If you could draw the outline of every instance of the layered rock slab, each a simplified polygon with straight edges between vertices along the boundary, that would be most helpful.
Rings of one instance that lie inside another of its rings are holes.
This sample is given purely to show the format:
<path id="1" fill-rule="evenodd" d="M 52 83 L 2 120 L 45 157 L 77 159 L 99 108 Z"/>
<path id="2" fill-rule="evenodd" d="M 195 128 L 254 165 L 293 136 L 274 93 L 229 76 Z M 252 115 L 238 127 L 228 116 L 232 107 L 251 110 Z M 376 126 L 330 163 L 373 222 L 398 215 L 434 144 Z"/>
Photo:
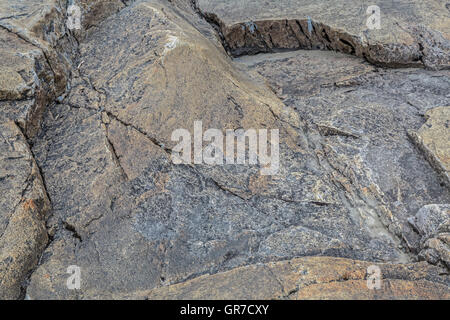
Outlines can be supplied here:
<path id="1" fill-rule="evenodd" d="M 350 299 L 354 300 L 399 299 L 450 299 L 448 281 L 439 277 L 439 268 L 433 267 L 424 263 L 399 265 L 383 264 L 372 264 L 367 262 L 345 259 L 325 257 L 306 257 L 292 260 L 253 265 L 234 269 L 226 272 L 213 275 L 205 275 L 179 284 L 139 293 L 141 299 L 190 299 L 194 300 L 213 299 L 224 300 L 231 299 L 253 300 L 292 299 L 297 300 L 318 299 Z M 377 266 L 381 272 L 381 284 L 379 289 L 370 289 L 368 284 L 372 283 L 368 271 L 369 266 Z"/>
<path id="2" fill-rule="evenodd" d="M 442 0 L 420 1 L 398 1 L 394 3 L 390 1 L 334 1 L 330 0 L 314 1 L 285 0 L 273 2 L 260 0 L 244 1 L 235 0 L 219 1 L 199 0 L 195 3 L 204 16 L 219 27 L 226 45 L 233 55 L 252 54 L 260 52 L 270 52 L 280 49 L 322 49 L 335 50 L 364 57 L 371 62 L 388 66 L 424 65 L 433 69 L 449 68 L 450 59 L 450 22 L 447 2 Z M 380 9 L 381 24 L 379 29 L 369 28 L 367 22 L 376 12 L 368 8 L 376 4 Z"/>
<path id="3" fill-rule="evenodd" d="M 27 292 L 29 298 L 110 298 L 120 294 L 129 294 L 184 280 L 205 273 L 214 273 L 258 261 L 276 260 L 301 255 L 333 255 L 380 261 L 404 261 L 404 254 L 398 249 L 395 237 L 381 225 L 375 232 L 343 202 L 344 196 L 334 183 L 328 182 L 329 176 L 312 147 L 317 141 L 310 140 L 293 109 L 288 108 L 264 85 L 261 77 L 240 69 L 219 49 L 171 9 L 156 1 L 140 1 L 104 21 L 80 45 L 80 69 L 71 82 L 73 88 L 66 98 L 46 114 L 43 132 L 35 139 L 33 149 L 44 174 L 55 212 L 48 225 L 54 239 L 44 254 L 39 267 L 33 274 Z M 184 128 L 191 132 L 195 120 L 202 120 L 204 128 L 231 129 L 264 128 L 280 130 L 280 173 L 272 177 L 260 176 L 260 166 L 210 166 L 172 165 L 170 158 L 172 130 Z M 82 290 L 68 290 L 66 269 L 71 265 L 78 265 L 82 272 Z"/>
<path id="4" fill-rule="evenodd" d="M 12 121 L 0 125 L 0 227 L 0 299 L 17 299 L 22 296 L 27 275 L 36 265 L 48 241 L 45 223 L 50 211 L 50 204 L 40 173 L 29 148 L 25 138 L 19 128 Z"/>

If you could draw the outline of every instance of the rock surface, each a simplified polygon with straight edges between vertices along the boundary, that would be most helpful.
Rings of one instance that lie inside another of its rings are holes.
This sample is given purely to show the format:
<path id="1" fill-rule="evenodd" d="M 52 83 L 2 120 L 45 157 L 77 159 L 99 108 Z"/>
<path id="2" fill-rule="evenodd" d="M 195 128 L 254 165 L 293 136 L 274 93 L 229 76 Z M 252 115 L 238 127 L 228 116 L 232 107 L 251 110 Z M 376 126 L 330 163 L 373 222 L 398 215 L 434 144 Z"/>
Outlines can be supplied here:
<path id="1" fill-rule="evenodd" d="M 233 0 L 196 0 L 197 7 L 206 17 L 217 24 L 230 50 L 234 55 L 251 54 L 262 52 L 270 52 L 277 49 L 328 49 L 356 55 L 374 63 L 389 66 L 407 66 L 422 64 L 433 69 L 450 68 L 450 28 L 448 3 L 444 0 L 415 1 L 405 0 L 393 2 L 389 0 L 368 1 L 326 0 L 321 1 L 311 0 L 282 0 L 278 1 L 252 0 L 247 1 Z M 375 12 L 368 12 L 368 8 L 376 4 L 380 9 L 380 29 L 370 29 L 366 22 Z"/>
<path id="2" fill-rule="evenodd" d="M 314 299 L 352 299 L 356 300 L 381 299 L 449 299 L 448 283 L 439 283 L 439 269 L 431 267 L 425 263 L 401 265 L 375 264 L 381 271 L 382 277 L 380 289 L 368 289 L 368 275 L 367 269 L 371 264 L 367 262 L 337 258 L 317 257 L 309 257 L 244 267 L 213 275 L 206 275 L 186 282 L 141 293 L 143 298 L 152 299 L 221 299 L 248 299 L 252 300 L 287 299 L 301 300 Z"/>
<path id="3" fill-rule="evenodd" d="M 0 94 L 0 118 L 1 122 L 16 121 L 27 134 L 31 136 L 39 130 L 40 123 L 46 106 L 53 101 L 56 95 L 54 79 L 54 75 L 44 53 L 36 47 L 4 29 L 0 29 L 0 41 L 1 43 L 0 54 L 2 58 L 0 61 L 0 81 L 1 85 Z"/>
<path id="4" fill-rule="evenodd" d="M 378 49 L 372 51 L 371 45 L 354 42 L 355 52 L 325 42 L 318 34 L 288 49 L 326 47 L 351 54 L 311 50 L 258 55 L 231 59 L 225 51 L 240 54 L 287 49 L 291 41 L 285 29 L 273 27 L 282 19 L 299 19 L 299 25 L 305 24 L 304 13 L 310 13 L 312 27 L 350 35 L 358 34 L 356 19 L 333 18 L 322 8 L 328 1 L 307 4 L 301 17 L 292 9 L 296 1 L 283 1 L 272 10 L 258 1 L 247 1 L 259 7 L 253 12 L 243 3 L 245 19 L 229 7 L 234 1 L 216 2 L 178 0 L 102 1 L 74 1 L 82 9 L 82 30 L 68 30 L 64 22 L 69 1 L 1 1 L 0 37 L 7 45 L 0 48 L 0 69 L 8 71 L 0 77 L 0 123 L 5 157 L 0 164 L 0 180 L 5 193 L 0 211 L 0 223 L 9 231 L 0 236 L 0 264 L 0 297 L 33 299 L 182 298 L 350 298 L 383 299 L 407 298 L 448 299 L 448 230 L 445 217 L 450 195 L 436 164 L 448 160 L 446 117 L 450 100 L 448 94 L 450 71 L 412 68 L 394 70 L 372 65 L 407 66 L 423 64 L 432 69 L 446 68 L 448 37 L 445 22 L 430 18 L 427 9 L 442 15 L 439 1 L 404 6 L 400 22 L 417 17 L 427 31 L 420 41 L 407 32 L 398 34 L 364 33 Z M 263 164 L 241 165 L 174 164 L 171 158 L 176 142 L 172 141 L 172 132 L 184 128 L 193 136 L 196 121 L 202 121 L 203 130 L 279 129 L 279 170 L 274 175 L 262 175 Z M 277 33 L 278 44 L 264 49 L 246 33 L 242 41 L 226 31 L 249 21 Z M 371 263 L 381 266 L 386 281 L 382 291 L 367 290 L 366 269 Z M 81 289 L 67 289 L 67 268 L 73 264 L 81 268 Z M 15 155 L 14 140 L 20 141 L 20 158 Z M 397 10 L 385 20 L 394 23 Z M 214 291 L 209 284 L 215 283 L 221 290 Z M 299 268 L 309 270 L 307 274 L 298 273 Z"/>
<path id="5" fill-rule="evenodd" d="M 450 187 L 450 129 L 450 106 L 445 106 L 432 109 L 427 111 L 425 115 L 427 122 L 420 128 L 418 132 L 410 132 L 410 135 L 418 146 L 424 153 L 431 165 L 441 174 L 444 181 Z"/>
<path id="6" fill-rule="evenodd" d="M 2 58 L 0 62 L 1 79 L 0 102 L 0 122 L 13 120 L 19 123 L 27 137 L 33 137 L 39 130 L 45 108 L 57 98 L 65 93 L 72 71 L 76 67 L 73 63 L 78 53 L 78 43 L 76 38 L 80 38 L 87 33 L 88 28 L 94 26 L 124 6 L 122 1 L 113 1 L 95 0 L 76 2 L 81 8 L 83 31 L 67 29 L 67 9 L 69 5 L 68 1 L 46 0 L 0 1 L 0 39 L 1 45 L 0 54 Z"/>
<path id="7" fill-rule="evenodd" d="M 18 127 L 12 122 L 0 124 L 0 191 L 2 195 L 0 201 L 0 299 L 16 299 L 20 297 L 24 288 L 22 286 L 26 276 L 36 265 L 40 256 L 47 244 L 48 240 L 45 222 L 50 210 L 50 204 L 38 169 L 24 136 Z"/>
<path id="8" fill-rule="evenodd" d="M 409 221 L 421 236 L 421 239 L 417 249 L 419 252 L 419 257 L 433 264 L 437 264 L 440 263 L 450 267 L 450 205 L 437 205 L 428 205 L 420 209 L 416 215 L 409 220 Z"/>
<path id="9" fill-rule="evenodd" d="M 404 241 L 406 246 L 415 247 L 418 238 L 407 222 L 408 217 L 415 214 L 421 207 L 431 203 L 449 203 L 449 193 L 439 178 L 411 141 L 407 132 L 421 127 L 424 122 L 423 115 L 435 106 L 445 104 L 448 100 L 446 91 L 450 85 L 448 71 L 433 72 L 414 69 L 388 70 L 376 68 L 356 58 L 334 53 L 311 51 L 298 52 L 246 57 L 238 60 L 266 77 L 272 89 L 287 105 L 297 110 L 311 136 L 320 134 L 317 147 L 322 162 L 326 162 L 333 169 L 331 179 L 342 185 L 347 199 L 362 217 L 368 214 L 377 219 L 371 223 L 375 229 L 380 222 Z"/>

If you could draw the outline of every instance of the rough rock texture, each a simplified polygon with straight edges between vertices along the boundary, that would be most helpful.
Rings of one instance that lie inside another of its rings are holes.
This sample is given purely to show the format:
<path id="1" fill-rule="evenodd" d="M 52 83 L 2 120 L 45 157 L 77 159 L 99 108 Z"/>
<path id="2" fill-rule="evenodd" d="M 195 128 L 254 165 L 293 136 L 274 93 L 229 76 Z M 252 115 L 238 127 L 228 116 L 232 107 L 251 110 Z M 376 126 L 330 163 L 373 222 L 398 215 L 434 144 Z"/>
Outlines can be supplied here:
<path id="1" fill-rule="evenodd" d="M 83 27 L 82 31 L 69 30 L 66 23 L 67 9 L 70 1 L 44 0 L 7 1 L 3 0 L 0 3 L 0 54 L 2 58 L 0 62 L 0 122 L 13 120 L 19 123 L 27 137 L 33 137 L 39 129 L 45 108 L 57 98 L 65 93 L 72 71 L 75 67 L 73 62 L 77 55 L 78 42 L 73 35 L 79 37 L 85 34 L 87 29 L 95 25 L 125 5 L 120 1 L 105 1 L 101 0 L 73 2 L 81 6 L 81 10 Z"/>
<path id="2" fill-rule="evenodd" d="M 100 24 L 104 20 L 108 17 L 124 8 L 126 3 L 131 1 L 109 0 L 98 0 L 94 1 L 90 0 L 81 0 L 72 2 L 75 5 L 79 5 L 81 9 L 81 21 L 82 27 L 80 33 L 84 32 Z"/>
<path id="3" fill-rule="evenodd" d="M 12 122 L 0 124 L 0 192 L 1 196 L 0 203 L 0 299 L 16 299 L 20 297 L 23 283 L 28 272 L 35 267 L 42 252 L 47 244 L 48 240 L 45 224 L 45 220 L 49 214 L 50 204 L 38 169 L 24 137 L 19 128 Z"/>
<path id="4" fill-rule="evenodd" d="M 46 0 L 42 1 L 32 0 L 27 0 L 23 1 L 0 1 L 0 28 L 9 32 L 27 42 L 44 55 L 52 70 L 52 78 L 45 81 L 52 86 L 57 96 L 63 93 L 70 73 L 70 59 L 71 47 L 70 38 L 66 36 L 67 32 L 65 22 L 66 9 L 58 0 Z"/>
<path id="5" fill-rule="evenodd" d="M 27 134 L 31 135 L 37 132 L 46 106 L 54 99 L 55 95 L 54 76 L 51 68 L 43 52 L 39 49 L 4 29 L 0 29 L 0 54 L 2 58 L 0 61 L 0 120 L 2 123 L 11 120 L 15 120 Z"/>
<path id="6" fill-rule="evenodd" d="M 2 194 L 0 201 L 0 298 L 14 299 L 23 296 L 26 279 L 29 273 L 36 265 L 48 241 L 45 220 L 49 217 L 50 203 L 37 166 L 28 145 L 27 138 L 31 138 L 40 130 L 43 114 L 56 98 L 64 93 L 73 68 L 73 60 L 77 51 L 77 43 L 66 26 L 66 8 L 69 3 L 58 1 L 28 1 L 0 1 L 0 135 L 1 139 L 0 154 L 0 190 Z M 94 11 L 101 3 L 102 11 L 109 6 L 111 2 L 90 1 L 89 8 Z M 112 13 L 110 9 L 101 16 L 88 17 L 91 24 L 97 23 L 108 14 Z"/>
<path id="7" fill-rule="evenodd" d="M 285 103 L 298 111 L 311 135 L 316 135 L 316 131 L 320 132 L 319 145 L 321 158 L 334 169 L 332 178 L 344 187 L 348 201 L 364 215 L 372 211 L 372 216 L 379 217 L 384 225 L 404 240 L 407 247 L 415 247 L 418 240 L 417 234 L 412 230 L 407 222 L 408 217 L 415 214 L 422 206 L 432 203 L 449 203 L 449 195 L 448 191 L 422 155 L 418 153 L 408 136 L 407 131 L 420 128 L 424 121 L 423 116 L 429 108 L 448 103 L 447 93 L 449 86 L 448 71 L 435 72 L 413 69 L 404 69 L 396 71 L 377 69 L 356 58 L 328 52 L 298 51 L 299 52 L 247 57 L 239 60 L 266 77 L 271 87 Z M 373 206 L 377 202 L 381 203 L 379 209 Z M 325 62 L 333 62 L 327 69 Z"/>
<path id="8" fill-rule="evenodd" d="M 233 40 L 224 36 L 205 11 L 204 4 L 185 0 L 97 1 L 74 1 L 83 9 L 82 31 L 64 30 L 64 9 L 72 2 L 19 2 L 0 1 L 0 6 L 13 12 L 15 18 L 0 19 L 7 45 L 0 52 L 6 59 L 7 78 L 1 78 L 0 125 L 14 119 L 24 130 L 27 140 L 21 135 L 38 182 L 38 165 L 51 202 L 51 214 L 46 206 L 36 206 L 40 219 L 25 218 L 23 223 L 41 222 L 43 235 L 29 232 L 35 251 L 25 251 L 22 265 L 6 272 L 19 272 L 5 283 L 17 290 L 23 284 L 28 299 L 61 299 L 189 297 L 190 285 L 200 288 L 195 297 L 207 297 L 204 284 L 213 278 L 222 288 L 214 297 L 256 297 L 252 285 L 261 285 L 261 298 L 448 298 L 448 231 L 434 214 L 411 218 L 424 206 L 450 203 L 450 193 L 428 158 L 411 140 L 414 131 L 433 142 L 439 134 L 423 132 L 426 111 L 449 104 L 449 71 L 414 69 L 393 70 L 377 67 L 359 57 L 332 52 L 304 51 L 259 55 L 232 60 L 226 53 L 233 45 Z M 263 164 L 239 165 L 174 164 L 170 157 L 176 143 L 170 138 L 175 129 L 187 129 L 192 135 L 195 121 L 202 121 L 203 129 L 279 129 L 280 168 L 275 175 L 262 175 Z M 396 40 L 406 51 L 392 51 L 386 39 L 377 38 L 379 49 L 366 60 L 391 65 L 410 65 L 417 41 L 404 48 L 406 33 Z M 365 279 L 366 267 L 376 262 L 382 267 L 387 286 L 380 292 L 368 291 Z M 441 68 L 447 63 L 443 43 L 420 47 L 435 53 L 420 56 L 427 66 Z M 81 289 L 67 289 L 67 267 L 73 265 L 81 267 Z M 419 10 L 405 11 L 409 18 L 424 15 L 424 23 L 436 34 L 446 29 Z M 298 274 L 290 266 L 299 264 L 312 270 L 304 288 L 298 285 Z M 5 181 L 13 181 L 20 170 L 18 165 L 5 171 Z M 0 208 L 5 226 L 13 221 L 11 210 Z M 46 102 L 36 103 L 40 91 L 45 91 Z M 430 233 L 423 233 L 427 225 L 439 225 Z M 444 138 L 439 154 L 447 155 Z M 4 197 L 8 203 L 17 197 L 16 193 Z M 436 39 L 424 34 L 424 41 Z"/>
<path id="9" fill-rule="evenodd" d="M 425 115 L 427 122 L 420 128 L 418 132 L 409 132 L 412 138 L 420 149 L 423 151 L 431 165 L 441 174 L 444 181 L 450 188 L 450 125 L 450 106 L 445 106 L 432 109 L 427 111 Z"/>
<path id="10" fill-rule="evenodd" d="M 140 293 L 142 298 L 153 299 L 295 299 L 303 300 L 310 299 L 354 299 L 358 300 L 375 299 L 450 299 L 450 293 L 448 289 L 448 283 L 440 283 L 439 270 L 424 263 L 399 265 L 383 264 L 374 264 L 380 268 L 382 275 L 381 289 L 367 289 L 367 269 L 371 264 L 367 262 L 337 258 L 319 257 L 309 257 L 264 264 L 252 265 L 213 275 L 205 275 L 187 282 Z"/>
<path id="11" fill-rule="evenodd" d="M 417 249 L 419 252 L 419 257 L 433 264 L 443 263 L 448 269 L 450 266 L 450 205 L 438 205 L 432 204 L 421 208 L 415 216 L 409 219 L 409 221 L 421 236 L 421 239 Z"/>
<path id="12" fill-rule="evenodd" d="M 255 0 L 244 1 L 238 0 L 196 0 L 196 5 L 205 17 L 217 24 L 230 51 L 233 55 L 252 54 L 260 52 L 271 52 L 277 49 L 328 49 L 356 55 L 374 63 L 389 66 L 408 66 L 422 64 L 433 69 L 450 68 L 450 24 L 448 4 L 446 0 L 403 0 L 393 2 L 389 0 L 368 1 L 326 0 L 321 1 L 311 0 L 283 0 L 277 1 Z M 366 22 L 369 16 L 366 12 L 370 5 L 378 5 L 381 12 L 381 28 L 372 30 L 368 28 Z"/>

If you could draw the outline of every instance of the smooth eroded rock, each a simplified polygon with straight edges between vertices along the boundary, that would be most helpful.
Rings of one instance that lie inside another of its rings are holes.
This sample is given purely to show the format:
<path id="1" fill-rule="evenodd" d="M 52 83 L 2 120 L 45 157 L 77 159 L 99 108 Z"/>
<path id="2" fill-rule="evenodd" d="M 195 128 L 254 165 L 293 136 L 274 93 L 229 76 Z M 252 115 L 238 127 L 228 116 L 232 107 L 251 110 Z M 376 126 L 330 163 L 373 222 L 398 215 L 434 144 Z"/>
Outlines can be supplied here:
<path id="1" fill-rule="evenodd" d="M 60 23 L 66 9 L 32 1 L 24 2 L 23 16 L 17 16 L 18 3 L 7 5 L 16 18 L 3 17 L 10 37 L 22 38 L 24 51 L 36 47 L 46 54 L 55 51 L 59 59 L 47 59 L 54 70 L 54 60 L 67 67 L 71 76 L 67 90 L 44 114 L 41 130 L 31 141 L 33 153 L 41 170 L 52 205 L 52 214 L 47 221 L 47 231 L 51 238 L 25 291 L 28 299 L 75 299 L 203 297 L 236 298 L 448 298 L 448 280 L 441 269 L 426 263 L 410 264 L 418 258 L 415 250 L 423 247 L 426 261 L 441 264 L 446 232 L 423 241 L 420 232 L 407 219 L 429 203 L 449 203 L 449 192 L 441 186 L 436 173 L 407 137 L 406 130 L 417 130 L 425 123 L 422 114 L 439 105 L 448 105 L 448 72 L 417 69 L 394 70 L 379 68 L 362 60 L 393 66 L 426 65 L 432 68 L 446 67 L 444 26 L 428 16 L 427 7 L 442 16 L 438 1 L 408 4 L 390 12 L 385 21 L 392 32 L 371 31 L 360 34 L 351 9 L 332 17 L 343 1 L 323 9 L 324 2 L 305 2 L 305 12 L 291 10 L 295 2 L 261 5 L 259 20 L 220 22 L 220 11 L 228 5 L 250 9 L 231 0 L 216 4 L 217 18 L 205 11 L 205 2 L 144 0 L 140 1 L 76 1 L 83 9 L 83 31 L 69 31 L 58 25 L 53 31 L 44 18 Z M 279 166 L 276 174 L 262 175 L 263 164 L 241 165 L 173 164 L 173 131 L 184 128 L 192 137 L 196 121 L 202 121 L 202 130 L 279 129 Z M 31 62 L 6 47 L 5 54 L 13 63 L 5 65 L 13 72 L 0 94 L 21 108 L 34 90 L 15 65 L 32 69 Z M 302 51 L 246 57 L 235 61 L 219 45 L 213 28 L 204 18 L 219 23 L 226 43 L 239 54 L 303 48 L 333 49 L 362 57 L 322 51 Z M 374 263 L 381 267 L 385 281 L 380 291 L 367 290 L 367 267 Z M 394 22 L 397 15 L 401 25 L 412 17 L 423 17 L 422 33 L 395 33 Z M 69 265 L 81 269 L 81 288 L 73 290 L 67 287 Z M 279 9 L 294 16 L 288 18 L 273 15 Z M 65 81 L 54 80 L 55 93 Z M 74 36 L 80 42 L 68 47 Z M 72 63 L 68 51 L 76 50 Z"/>

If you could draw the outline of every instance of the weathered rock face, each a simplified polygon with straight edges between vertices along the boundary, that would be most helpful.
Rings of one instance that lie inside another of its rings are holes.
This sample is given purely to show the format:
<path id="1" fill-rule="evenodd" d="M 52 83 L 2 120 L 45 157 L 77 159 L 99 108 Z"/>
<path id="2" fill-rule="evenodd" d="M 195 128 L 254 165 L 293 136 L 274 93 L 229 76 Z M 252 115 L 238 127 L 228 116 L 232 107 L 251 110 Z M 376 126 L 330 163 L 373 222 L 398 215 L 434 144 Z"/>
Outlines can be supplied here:
<path id="1" fill-rule="evenodd" d="M 33 137 L 39 129 L 44 109 L 58 97 L 64 94 L 74 66 L 73 62 L 77 54 L 78 43 L 75 37 L 79 38 L 85 35 L 87 29 L 99 23 L 107 17 L 125 6 L 121 1 L 106 1 L 100 0 L 75 2 L 81 9 L 83 31 L 67 29 L 67 8 L 70 4 L 66 1 L 46 0 L 27 0 L 25 1 L 0 1 L 0 36 L 1 48 L 0 54 L 2 58 L 0 62 L 1 79 L 0 100 L 0 122 L 11 120 L 18 122 L 27 137 Z"/>
<path id="2" fill-rule="evenodd" d="M 415 216 L 409 219 L 409 221 L 421 236 L 421 240 L 416 249 L 419 253 L 419 257 L 433 264 L 443 263 L 448 269 L 450 266 L 450 205 L 437 205 L 433 204 L 421 208 Z"/>
<path id="3" fill-rule="evenodd" d="M 77 42 L 66 25 L 66 10 L 68 3 L 54 0 L 42 1 L 27 0 L 18 2 L 12 1 L 0 1 L 0 134 L 2 138 L 0 171 L 2 184 L 0 188 L 2 195 L 0 210 L 0 298 L 19 298 L 23 291 L 23 286 L 28 273 L 34 268 L 48 241 L 45 221 L 49 214 L 50 204 L 37 167 L 28 146 L 26 138 L 32 138 L 40 129 L 43 115 L 47 107 L 52 104 L 56 97 L 64 94 L 73 68 L 73 61 L 77 51 Z M 116 7 L 111 1 L 90 1 L 83 8 L 88 26 L 94 25 L 113 12 Z M 102 15 L 92 14 L 97 10 L 102 11 Z M 118 1 L 123 8 L 124 3 Z"/>
<path id="4" fill-rule="evenodd" d="M 446 93 L 450 84 L 448 71 L 434 72 L 413 69 L 391 70 L 377 69 L 358 59 L 334 53 L 311 51 L 293 52 L 242 58 L 241 61 L 267 78 L 272 88 L 285 103 L 298 111 L 312 135 L 318 131 L 321 135 L 317 147 L 321 161 L 332 168 L 330 179 L 341 185 L 345 191 L 345 196 L 361 217 L 370 214 L 404 240 L 406 245 L 412 248 L 416 246 L 418 238 L 407 222 L 408 217 L 415 214 L 422 206 L 432 203 L 449 203 L 449 193 L 437 175 L 409 139 L 407 132 L 421 127 L 424 122 L 423 116 L 430 108 L 447 103 Z"/>
<path id="5" fill-rule="evenodd" d="M 1 13 L 0 18 L 0 25 L 2 30 L 6 30 L 27 42 L 33 46 L 45 56 L 52 69 L 53 83 L 52 87 L 56 91 L 56 95 L 60 95 L 64 92 L 67 80 L 70 74 L 70 53 L 71 49 L 70 40 L 66 35 L 65 15 L 66 11 L 59 1 L 53 0 L 38 1 L 34 0 L 27 0 L 18 2 L 10 1 L 1 1 L 0 4 Z"/>
<path id="6" fill-rule="evenodd" d="M 107 1 L 76 1 L 83 11 L 82 30 L 43 37 L 57 59 L 45 58 L 48 52 L 16 31 L 4 33 L 11 39 L 2 51 L 14 81 L 2 80 L 0 92 L 5 98 L 2 122 L 15 119 L 24 129 L 32 123 L 35 129 L 26 134 L 45 183 L 52 209 L 50 217 L 47 206 L 35 206 L 41 220 L 26 218 L 23 223 L 39 222 L 44 233 L 28 232 L 37 246 L 21 255 L 25 256 L 13 283 L 14 296 L 47 243 L 47 232 L 51 240 L 26 284 L 27 299 L 54 299 L 207 297 L 205 283 L 212 280 L 223 288 L 214 297 L 255 298 L 252 285 L 260 286 L 261 298 L 355 298 L 444 298 L 449 282 L 443 268 L 448 258 L 447 233 L 440 226 L 424 239 L 421 225 L 409 218 L 426 205 L 450 203 L 450 196 L 440 177 L 405 132 L 416 132 L 424 123 L 423 114 L 436 107 L 448 105 L 449 72 L 417 69 L 389 70 L 375 67 L 359 58 L 331 52 L 307 51 L 263 55 L 232 60 L 225 53 L 215 29 L 204 20 L 204 4 L 181 0 Z M 279 129 L 279 169 L 274 175 L 262 175 L 263 164 L 239 165 L 174 164 L 171 158 L 173 147 L 172 132 L 184 128 L 193 136 L 196 121 L 202 121 L 203 130 Z M 368 291 L 365 279 L 367 266 L 375 262 L 381 263 L 387 286 L 380 292 Z M 81 289 L 67 289 L 67 268 L 73 264 L 81 268 Z M 388 50 L 393 65 L 410 63 L 408 53 L 389 51 L 389 45 L 378 38 L 380 48 Z M 42 86 L 48 86 L 47 101 L 38 107 L 18 103 L 33 101 Z M 294 264 L 310 270 L 302 287 Z M 61 65 L 66 81 L 55 81 L 54 63 Z M 4 225 L 10 223 L 13 210 L 0 210 Z M 8 182 L 18 174 L 9 167 L 4 173 Z M 329 256 L 347 259 L 311 258 L 291 260 L 303 256 Z M 437 265 L 403 264 L 422 259 Z M 3 200 L 12 204 L 19 189 Z M 27 80 L 28 73 L 46 81 Z M 436 57 L 446 57 L 438 44 Z M 29 116 L 36 108 L 43 117 Z M 32 2 L 23 9 L 34 12 Z M 434 136 L 418 131 L 432 141 Z M 30 52 L 25 57 L 16 52 Z M 350 281 L 333 283 L 342 278 Z M 36 60 L 43 64 L 38 70 Z"/>
<path id="7" fill-rule="evenodd" d="M 213 275 L 206 275 L 186 282 L 149 291 L 140 293 L 142 298 L 153 299 L 259 299 L 263 300 L 276 299 L 354 299 L 358 300 L 375 299 L 449 299 L 448 283 L 440 282 L 439 269 L 430 266 L 425 263 L 400 265 L 382 264 L 374 264 L 381 269 L 382 277 L 380 289 L 368 289 L 367 272 L 370 263 L 338 258 L 314 257 L 312 258 L 299 258 L 291 260 L 254 265 L 234 269 L 230 271 Z"/>
<path id="8" fill-rule="evenodd" d="M 24 295 L 28 273 L 34 269 L 48 241 L 48 237 L 45 222 L 49 215 L 50 203 L 38 168 L 25 138 L 34 136 L 38 132 L 45 109 L 65 89 L 70 67 L 67 59 L 69 51 L 61 50 L 70 48 L 70 39 L 65 36 L 64 13 L 58 1 L 0 1 L 0 138 L 0 191 L 2 195 L 0 199 L 0 299 L 16 299 Z"/>
<path id="9" fill-rule="evenodd" d="M 255 0 L 246 1 L 234 0 L 196 0 L 198 8 L 206 17 L 218 25 L 226 43 L 233 55 L 252 54 L 260 52 L 271 52 L 278 49 L 328 49 L 356 55 L 374 63 L 390 66 L 424 65 L 431 68 L 448 68 L 450 64 L 450 27 L 448 6 L 445 0 L 415 1 L 398 1 L 394 2 L 387 0 L 377 1 L 376 4 L 380 9 L 381 22 L 380 29 L 370 30 L 366 22 L 376 11 L 367 13 L 368 7 L 374 5 L 373 1 L 342 1 L 328 0 L 321 1 L 309 0 L 304 1 L 290 0 L 273 1 Z"/>
<path id="10" fill-rule="evenodd" d="M 49 213 L 50 205 L 40 174 L 26 141 L 20 130 L 13 122 L 0 124 L 0 191 L 1 195 L 0 204 L 0 299 L 16 299 L 20 297 L 23 283 L 28 272 L 34 268 L 48 241 L 45 225 L 45 221 Z"/>
<path id="11" fill-rule="evenodd" d="M 425 115 L 427 122 L 421 127 L 417 133 L 412 131 L 411 130 L 410 135 L 419 148 L 422 150 L 430 163 L 441 175 L 445 184 L 450 187 L 450 129 L 450 106 L 438 107 L 427 111 Z"/>
<path id="12" fill-rule="evenodd" d="M 79 5 L 81 10 L 81 21 L 82 27 L 79 33 L 82 33 L 87 31 L 91 28 L 96 26 L 108 17 L 116 13 L 125 7 L 126 2 L 127 3 L 131 1 L 109 0 L 98 0 L 94 1 L 90 0 L 81 0 L 77 1 L 74 1 L 74 5 Z"/>
<path id="13" fill-rule="evenodd" d="M 68 80 L 71 76 L 72 62 L 78 46 L 66 26 L 66 3 L 58 1 L 29 1 L 17 2 L 11 1 L 0 1 L 0 94 L 1 160 L 0 164 L 2 196 L 0 210 L 1 229 L 0 234 L 0 297 L 11 299 L 21 296 L 27 275 L 37 263 L 40 256 L 48 241 L 45 221 L 49 214 L 50 204 L 37 167 L 27 144 L 26 137 L 33 137 L 40 129 L 43 113 L 56 97 L 64 93 Z M 90 1 L 89 8 L 94 11 L 102 1 Z M 104 18 L 106 14 L 88 19 L 93 24 Z M 108 1 L 102 8 L 110 6 Z"/>
<path id="14" fill-rule="evenodd" d="M 4 29 L 0 29 L 0 39 L 1 43 L 0 54 L 2 58 L 0 61 L 1 80 L 0 99 L 0 119 L 2 123 L 7 121 L 14 120 L 20 125 L 27 134 L 32 135 L 38 131 L 41 119 L 46 105 L 50 103 L 55 96 L 54 86 L 54 77 L 50 66 L 47 61 L 43 52 L 30 44 Z"/>

